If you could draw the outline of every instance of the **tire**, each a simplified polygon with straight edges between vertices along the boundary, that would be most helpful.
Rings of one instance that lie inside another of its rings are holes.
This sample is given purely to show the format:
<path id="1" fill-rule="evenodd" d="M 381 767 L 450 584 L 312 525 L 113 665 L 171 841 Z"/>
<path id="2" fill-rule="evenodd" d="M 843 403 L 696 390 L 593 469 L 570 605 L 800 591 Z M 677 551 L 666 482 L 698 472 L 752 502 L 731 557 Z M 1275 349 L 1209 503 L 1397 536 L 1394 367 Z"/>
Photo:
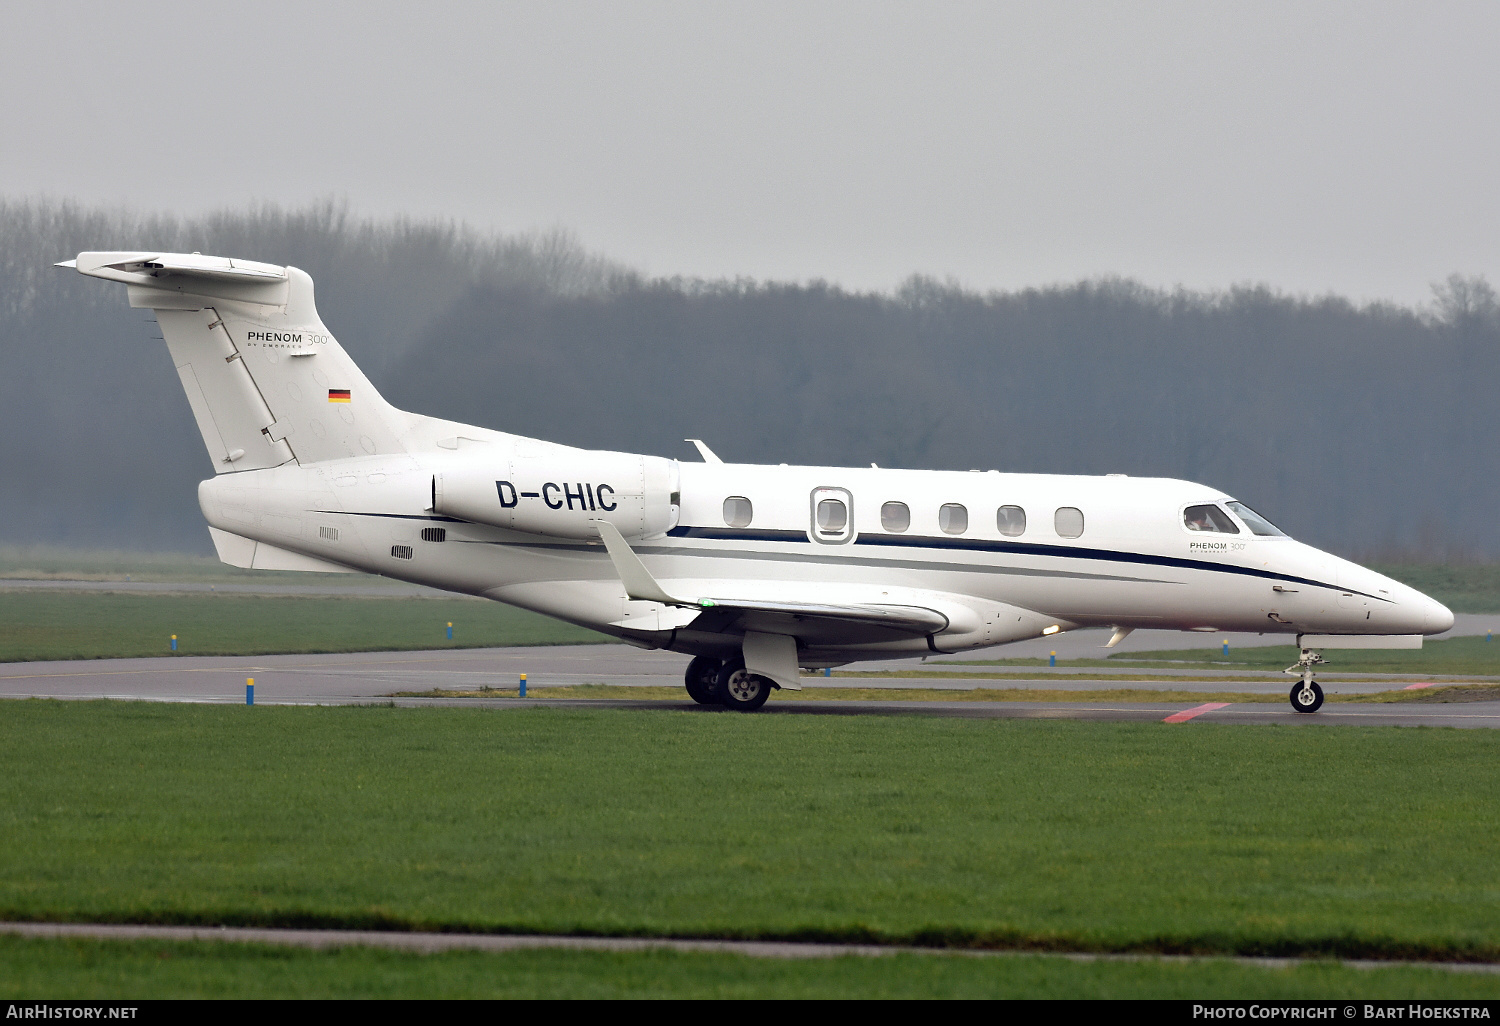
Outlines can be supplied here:
<path id="1" fill-rule="evenodd" d="M 1314 713 L 1320 708 L 1324 701 L 1324 693 L 1318 684 L 1310 681 L 1305 683 L 1299 681 L 1291 690 L 1289 697 L 1293 710 L 1299 713 Z M 1304 692 L 1304 688 L 1312 694 L 1310 702 Z"/>
<path id="2" fill-rule="evenodd" d="M 743 660 L 737 659 L 724 664 L 718 678 L 718 691 L 726 708 L 744 712 L 752 712 L 762 708 L 775 684 L 768 678 L 750 673 L 745 669 Z"/>
<path id="3" fill-rule="evenodd" d="M 699 655 L 690 661 L 685 673 L 685 684 L 688 695 L 700 705 L 714 706 L 722 704 L 722 690 L 719 686 L 719 676 L 722 665 L 721 661 L 710 656 Z"/>

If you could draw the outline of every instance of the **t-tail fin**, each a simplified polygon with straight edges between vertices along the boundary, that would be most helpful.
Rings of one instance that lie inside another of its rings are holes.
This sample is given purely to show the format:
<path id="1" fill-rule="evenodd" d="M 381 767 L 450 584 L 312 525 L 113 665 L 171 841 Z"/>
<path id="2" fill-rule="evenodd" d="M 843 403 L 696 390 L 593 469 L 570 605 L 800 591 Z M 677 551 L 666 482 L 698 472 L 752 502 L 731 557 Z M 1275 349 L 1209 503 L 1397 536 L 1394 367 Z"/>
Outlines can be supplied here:
<path id="1" fill-rule="evenodd" d="M 315 311 L 313 279 L 300 269 L 210 256 L 137 252 L 87 252 L 58 266 L 74 267 L 81 273 L 126 284 L 131 307 L 153 309 L 217 473 L 267 468 L 294 460 L 300 463 L 406 451 L 402 439 L 404 414 L 387 404 L 326 328 Z"/>

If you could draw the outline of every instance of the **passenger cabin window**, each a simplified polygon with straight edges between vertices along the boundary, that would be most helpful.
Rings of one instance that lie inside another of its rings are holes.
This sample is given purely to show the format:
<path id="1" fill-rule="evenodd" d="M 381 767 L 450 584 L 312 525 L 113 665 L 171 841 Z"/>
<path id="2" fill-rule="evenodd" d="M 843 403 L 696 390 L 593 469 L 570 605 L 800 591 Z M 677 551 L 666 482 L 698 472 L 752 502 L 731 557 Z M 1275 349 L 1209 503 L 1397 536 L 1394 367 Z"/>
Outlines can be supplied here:
<path id="1" fill-rule="evenodd" d="M 999 508 L 997 512 L 997 528 L 1002 536 L 1017 537 L 1025 533 L 1026 525 L 1026 515 L 1023 508 L 1012 505 L 1007 505 Z"/>
<path id="2" fill-rule="evenodd" d="M 939 512 L 939 528 L 946 533 L 955 535 L 964 533 L 967 529 L 968 523 L 967 508 L 960 504 L 950 503 L 941 506 Z"/>
<path id="3" fill-rule="evenodd" d="M 1259 514 L 1243 503 L 1236 501 L 1229 501 L 1225 503 L 1229 510 L 1235 513 L 1254 535 L 1259 536 L 1284 537 L 1284 533 Z"/>
<path id="4" fill-rule="evenodd" d="M 909 507 L 905 503 L 897 501 L 883 503 L 881 510 L 881 525 L 884 530 L 895 533 L 904 532 L 909 528 L 911 519 Z"/>
<path id="5" fill-rule="evenodd" d="M 740 496 L 730 496 L 723 503 L 723 518 L 727 526 L 741 528 L 749 526 L 753 517 L 753 507 L 750 499 Z"/>
<path id="6" fill-rule="evenodd" d="M 1184 525 L 1190 531 L 1211 533 L 1238 534 L 1239 530 L 1230 517 L 1216 505 L 1207 504 L 1185 508 L 1183 516 Z"/>
<path id="7" fill-rule="evenodd" d="M 1071 507 L 1063 507 L 1056 509 L 1054 517 L 1054 525 L 1056 534 L 1060 537 L 1069 539 L 1080 537 L 1084 531 L 1084 516 L 1079 509 Z"/>
<path id="8" fill-rule="evenodd" d="M 821 499 L 816 506 L 816 520 L 819 533 L 826 537 L 835 537 L 844 535 L 848 520 L 848 512 L 845 503 L 838 499 Z"/>

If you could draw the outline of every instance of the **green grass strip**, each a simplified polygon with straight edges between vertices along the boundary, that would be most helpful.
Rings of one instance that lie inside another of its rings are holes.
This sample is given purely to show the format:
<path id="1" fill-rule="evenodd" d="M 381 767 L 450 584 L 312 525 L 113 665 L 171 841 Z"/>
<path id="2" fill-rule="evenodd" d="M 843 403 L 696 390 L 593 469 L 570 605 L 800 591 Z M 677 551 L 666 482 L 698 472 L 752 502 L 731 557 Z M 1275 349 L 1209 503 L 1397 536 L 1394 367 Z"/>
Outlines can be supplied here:
<path id="1" fill-rule="evenodd" d="M 611 640 L 598 633 L 498 603 L 468 599 L 408 599 L 280 596 L 204 593 L 185 594 L 69 593 L 0 590 L 0 662 L 170 655 L 170 635 L 178 635 L 178 655 L 238 655 L 405 650 L 589 643 Z M 454 623 L 454 640 L 446 640 L 446 623 Z"/>
<path id="2" fill-rule="evenodd" d="M 1328 650 L 1323 653 L 1328 663 L 1318 668 L 1319 676 L 1336 676 L 1340 673 L 1384 673 L 1414 676 L 1433 675 L 1500 676 L 1500 637 L 1488 642 L 1482 635 L 1425 642 L 1421 650 Z M 1298 658 L 1295 644 L 1281 645 L 1232 648 L 1228 657 L 1213 649 L 1194 649 L 1123 653 L 1101 659 L 1058 659 L 1058 667 L 1106 667 L 1118 674 L 1152 669 L 1241 670 L 1256 669 L 1274 673 L 1291 665 Z M 923 665 L 950 667 L 1017 666 L 1047 666 L 1046 658 L 982 660 L 933 660 Z"/>
<path id="3" fill-rule="evenodd" d="M 1500 613 L 1500 563 L 1443 565 L 1439 564 L 1398 564 L 1372 563 L 1369 568 L 1415 588 L 1443 603 L 1456 613 Z"/>
<path id="4" fill-rule="evenodd" d="M 32 920 L 303 926 L 819 940 L 1090 951 L 1500 960 L 1500 886 L 1494 874 L 1493 836 L 1500 809 L 1500 733 L 1485 731 L 1348 727 L 1332 730 L 1049 721 L 977 721 L 919 717 L 771 717 L 611 710 L 263 707 L 21 701 L 0 707 L 0 917 Z"/>
<path id="5" fill-rule="evenodd" d="M 0 999 L 336 998 L 715 998 L 1164 998 L 1187 999 L 1281 998 L 1388 999 L 1492 999 L 1500 995 L 1500 977 L 1417 967 L 1358 969 L 1327 961 L 1276 969 L 1223 961 L 1077 962 L 1047 955 L 981 958 L 936 954 L 904 954 L 785 960 L 726 954 L 670 951 L 618 952 L 527 950 L 502 953 L 458 952 L 424 955 L 356 947 L 317 951 L 262 945 L 143 941 L 27 940 L 0 937 Z"/>

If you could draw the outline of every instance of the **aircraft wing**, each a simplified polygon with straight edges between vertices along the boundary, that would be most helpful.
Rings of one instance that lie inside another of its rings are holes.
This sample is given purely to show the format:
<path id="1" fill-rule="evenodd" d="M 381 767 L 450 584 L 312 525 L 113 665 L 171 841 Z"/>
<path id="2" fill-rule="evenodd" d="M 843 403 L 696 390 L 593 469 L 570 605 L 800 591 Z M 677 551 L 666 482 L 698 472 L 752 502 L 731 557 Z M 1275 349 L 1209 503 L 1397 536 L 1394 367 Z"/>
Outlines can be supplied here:
<path id="1" fill-rule="evenodd" d="M 943 631 L 950 625 L 949 617 L 936 609 L 907 605 L 839 604 L 809 602 L 787 599 L 712 598 L 700 600 L 700 611 L 691 623 L 692 628 L 716 633 L 750 631 L 808 637 L 834 633 L 846 639 L 852 633 L 863 635 L 925 636 Z"/>
<path id="2" fill-rule="evenodd" d="M 950 617 L 940 610 L 926 606 L 898 603 L 809 601 L 791 596 L 675 596 L 659 585 L 613 524 L 603 521 L 594 522 L 631 600 L 656 602 L 679 610 L 672 618 L 675 625 L 708 632 L 737 634 L 748 632 L 793 636 L 814 643 L 872 641 L 884 638 L 919 637 L 941 632 L 950 626 Z"/>

